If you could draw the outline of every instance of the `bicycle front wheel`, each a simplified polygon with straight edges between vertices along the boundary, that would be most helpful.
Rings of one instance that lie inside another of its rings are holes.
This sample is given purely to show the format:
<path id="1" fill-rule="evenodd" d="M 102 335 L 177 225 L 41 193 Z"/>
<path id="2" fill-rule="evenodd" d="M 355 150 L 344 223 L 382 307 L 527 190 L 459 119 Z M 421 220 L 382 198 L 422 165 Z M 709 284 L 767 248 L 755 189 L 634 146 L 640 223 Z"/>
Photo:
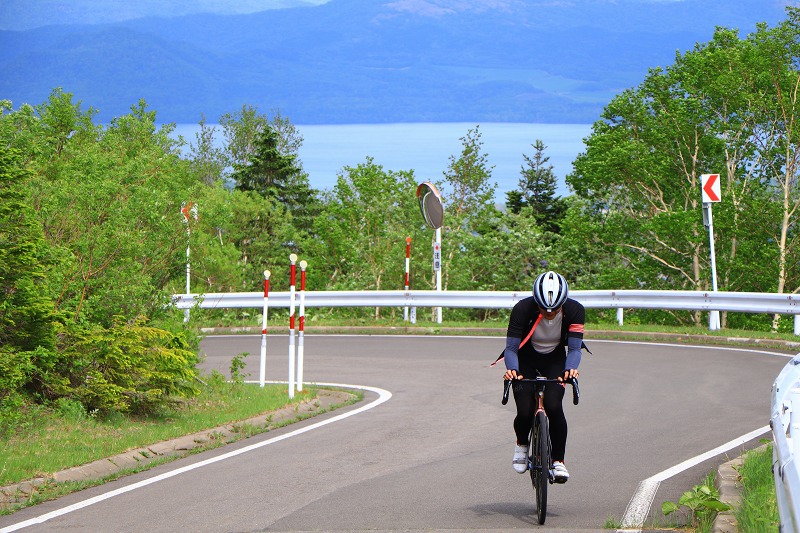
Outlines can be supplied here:
<path id="1" fill-rule="evenodd" d="M 536 500 L 538 524 L 543 525 L 546 519 L 547 497 L 547 492 L 549 481 L 550 458 L 549 429 L 548 419 L 544 413 L 540 411 L 535 418 L 530 442 L 531 444 L 531 465 L 530 472 Z"/>

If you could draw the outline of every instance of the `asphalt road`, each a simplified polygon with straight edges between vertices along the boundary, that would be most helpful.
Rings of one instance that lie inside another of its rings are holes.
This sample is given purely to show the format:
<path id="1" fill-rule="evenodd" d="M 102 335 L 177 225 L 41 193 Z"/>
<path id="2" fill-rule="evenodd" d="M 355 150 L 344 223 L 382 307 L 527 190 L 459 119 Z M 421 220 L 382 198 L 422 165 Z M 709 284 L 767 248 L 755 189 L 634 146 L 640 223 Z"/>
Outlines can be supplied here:
<path id="1" fill-rule="evenodd" d="M 530 478 L 512 471 L 514 408 L 500 405 L 503 369 L 489 366 L 504 343 L 501 338 L 345 336 L 305 336 L 305 381 L 370 386 L 363 403 L 249 439 L 0 517 L 0 531 L 12 531 L 29 521 L 24 531 L 186 532 L 313 531 L 512 531 L 537 528 Z M 588 340 L 593 355 L 585 354 L 581 367 L 581 403 L 577 407 L 564 400 L 570 429 L 566 462 L 572 477 L 567 484 L 550 487 L 546 529 L 578 532 L 603 531 L 607 519 L 623 520 L 635 507 L 646 525 L 659 518 L 662 501 L 675 501 L 719 464 L 760 443 L 757 438 L 688 467 L 685 462 L 769 424 L 770 387 L 791 354 L 772 351 Z M 204 367 L 228 373 L 232 356 L 248 351 L 246 372 L 258 379 L 260 336 L 206 337 Z M 267 378 L 271 380 L 287 380 L 288 344 L 286 335 L 268 337 Z"/>

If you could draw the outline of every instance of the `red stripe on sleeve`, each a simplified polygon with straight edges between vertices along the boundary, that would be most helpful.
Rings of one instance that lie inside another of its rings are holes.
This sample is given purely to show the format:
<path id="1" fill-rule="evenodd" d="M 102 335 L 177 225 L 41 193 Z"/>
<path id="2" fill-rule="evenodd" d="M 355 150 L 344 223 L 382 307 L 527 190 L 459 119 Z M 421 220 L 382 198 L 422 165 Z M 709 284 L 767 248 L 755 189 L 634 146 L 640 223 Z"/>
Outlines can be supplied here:
<path id="1" fill-rule="evenodd" d="M 584 324 L 571 324 L 569 327 L 569 331 L 571 332 L 584 333 Z"/>

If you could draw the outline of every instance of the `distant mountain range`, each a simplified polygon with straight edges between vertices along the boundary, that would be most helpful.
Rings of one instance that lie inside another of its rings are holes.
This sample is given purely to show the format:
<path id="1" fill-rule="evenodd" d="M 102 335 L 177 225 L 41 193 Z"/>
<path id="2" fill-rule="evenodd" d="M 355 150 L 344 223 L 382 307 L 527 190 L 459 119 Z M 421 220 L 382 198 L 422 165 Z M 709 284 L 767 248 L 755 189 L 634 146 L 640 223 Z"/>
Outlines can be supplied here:
<path id="1" fill-rule="evenodd" d="M 263 112 L 277 109 L 296 124 L 416 122 L 509 122 L 592 123 L 615 94 L 642 81 L 649 68 L 672 64 L 676 55 L 712 38 L 715 26 L 738 28 L 743 36 L 754 30 L 758 21 L 773 25 L 785 17 L 786 0 L 329 0 L 252 0 L 242 3 L 214 0 L 165 2 L 141 0 L 125 13 L 108 7 L 129 2 L 0 0 L 0 27 L 13 29 L 0 30 L 0 99 L 10 99 L 14 105 L 43 103 L 52 89 L 59 86 L 99 112 L 101 122 L 123 114 L 143 97 L 162 122 L 197 123 L 203 115 L 210 123 L 248 103 Z"/>

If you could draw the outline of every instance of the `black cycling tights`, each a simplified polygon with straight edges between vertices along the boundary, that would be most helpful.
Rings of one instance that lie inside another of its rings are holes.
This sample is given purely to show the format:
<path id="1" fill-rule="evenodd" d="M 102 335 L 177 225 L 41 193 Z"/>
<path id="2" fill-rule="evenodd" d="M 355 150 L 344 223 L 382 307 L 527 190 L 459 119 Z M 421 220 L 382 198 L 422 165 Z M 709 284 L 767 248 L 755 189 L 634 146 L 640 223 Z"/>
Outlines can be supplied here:
<path id="1" fill-rule="evenodd" d="M 567 423 L 563 408 L 562 402 L 565 392 L 565 386 L 554 384 L 546 384 L 544 396 L 544 407 L 548 417 L 552 448 L 552 459 L 556 461 L 564 461 L 567 436 Z M 514 420 L 514 428 L 518 442 L 522 444 L 527 443 L 529 434 L 537 408 L 537 400 L 532 393 L 533 387 L 531 383 L 515 383 L 512 388 L 517 409 L 517 415 Z M 559 347 L 549 354 L 536 354 L 536 365 L 524 364 L 529 361 L 520 360 L 520 372 L 524 378 L 534 379 L 537 375 L 536 371 L 549 379 L 554 379 L 563 375 L 566 359 L 563 349 Z"/>

